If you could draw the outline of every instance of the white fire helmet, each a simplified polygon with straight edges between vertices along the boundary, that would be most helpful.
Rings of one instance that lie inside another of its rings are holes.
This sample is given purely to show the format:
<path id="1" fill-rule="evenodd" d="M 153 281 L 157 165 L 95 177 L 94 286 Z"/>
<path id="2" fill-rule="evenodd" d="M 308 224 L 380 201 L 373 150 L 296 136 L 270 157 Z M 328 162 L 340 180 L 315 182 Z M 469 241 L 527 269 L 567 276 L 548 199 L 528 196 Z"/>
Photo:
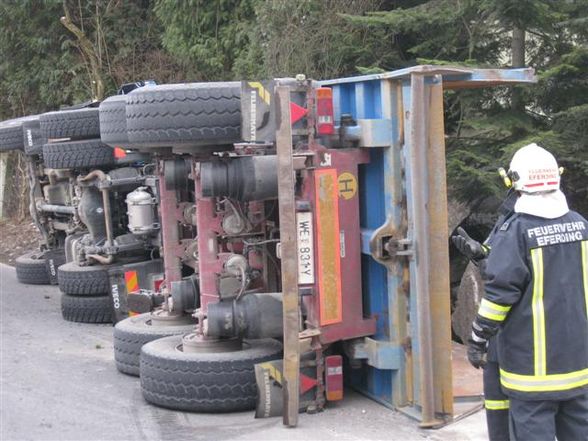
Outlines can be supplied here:
<path id="1" fill-rule="evenodd" d="M 518 150 L 513 157 L 510 165 L 509 176 L 512 180 L 514 189 L 526 193 L 537 193 L 558 190 L 560 187 L 560 174 L 559 167 L 555 158 L 551 153 L 534 143 L 532 143 Z"/>
<path id="2" fill-rule="evenodd" d="M 560 189 L 560 170 L 554 156 L 549 152 L 536 144 L 532 143 L 518 150 L 513 157 L 508 175 L 512 181 L 514 190 L 522 192 L 515 205 L 515 213 L 525 213 L 544 218 L 552 219 L 560 217 L 569 211 L 566 198 Z"/>

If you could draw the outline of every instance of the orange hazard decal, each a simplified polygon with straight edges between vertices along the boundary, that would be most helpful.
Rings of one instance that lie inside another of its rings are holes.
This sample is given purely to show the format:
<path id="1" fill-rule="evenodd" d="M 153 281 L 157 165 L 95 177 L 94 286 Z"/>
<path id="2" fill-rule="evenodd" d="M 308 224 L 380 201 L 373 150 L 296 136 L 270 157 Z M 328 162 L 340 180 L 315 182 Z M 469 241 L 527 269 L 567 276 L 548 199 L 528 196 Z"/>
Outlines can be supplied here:
<path id="1" fill-rule="evenodd" d="M 115 147 L 114 150 L 114 155 L 116 159 L 120 159 L 126 157 L 126 153 L 125 150 L 119 147 Z"/>
<path id="2" fill-rule="evenodd" d="M 315 172 L 316 223 L 317 227 L 318 272 L 320 313 L 320 325 L 327 325 L 342 322 L 341 274 L 339 224 L 339 208 L 338 204 L 339 190 L 336 169 L 320 169 Z"/>
<path id="3" fill-rule="evenodd" d="M 338 180 L 338 188 L 339 194 L 343 199 L 348 200 L 352 198 L 356 195 L 358 186 L 356 177 L 352 173 L 348 172 L 344 172 L 339 175 Z"/>
<path id="4" fill-rule="evenodd" d="M 138 292 L 139 290 L 138 278 L 137 273 L 136 271 L 127 271 L 124 273 L 127 292 L 128 293 Z"/>

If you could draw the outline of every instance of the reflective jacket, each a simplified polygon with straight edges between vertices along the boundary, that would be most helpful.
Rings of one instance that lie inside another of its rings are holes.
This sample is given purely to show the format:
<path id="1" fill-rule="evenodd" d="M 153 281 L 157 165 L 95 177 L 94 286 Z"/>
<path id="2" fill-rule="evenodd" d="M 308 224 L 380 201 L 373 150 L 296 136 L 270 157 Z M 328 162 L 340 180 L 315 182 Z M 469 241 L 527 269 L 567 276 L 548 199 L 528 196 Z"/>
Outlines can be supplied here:
<path id="1" fill-rule="evenodd" d="M 558 219 L 546 219 L 519 213 L 514 215 L 501 226 L 492 239 L 492 250 L 487 261 L 485 292 L 474 325 L 474 331 L 487 338 L 499 331 L 498 346 L 502 388 L 509 396 L 530 400 L 564 400 L 583 393 L 588 385 L 588 222 L 577 213 L 571 211 Z"/>
<path id="2" fill-rule="evenodd" d="M 493 245 L 493 241 L 496 234 L 504 223 L 508 220 L 515 214 L 514 209 L 518 196 L 515 191 L 510 190 L 498 210 L 499 216 L 489 235 L 483 245 L 486 249 L 488 254 L 490 253 Z M 496 337 L 488 340 L 488 345 L 487 360 L 491 362 L 498 362 L 498 355 Z M 486 273 L 487 257 L 484 260 L 479 262 L 478 265 L 482 279 L 485 280 L 487 277 Z"/>

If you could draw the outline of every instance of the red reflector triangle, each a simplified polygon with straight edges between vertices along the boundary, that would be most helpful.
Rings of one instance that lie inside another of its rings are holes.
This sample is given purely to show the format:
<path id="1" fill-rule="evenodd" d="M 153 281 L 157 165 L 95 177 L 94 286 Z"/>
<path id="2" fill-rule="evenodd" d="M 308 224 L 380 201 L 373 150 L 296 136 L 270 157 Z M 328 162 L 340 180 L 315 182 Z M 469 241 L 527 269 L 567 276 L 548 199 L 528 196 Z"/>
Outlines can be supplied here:
<path id="1" fill-rule="evenodd" d="M 317 383 L 316 379 L 311 378 L 301 373 L 300 376 L 300 391 L 301 395 L 305 394 L 308 391 L 317 385 Z"/>
<path id="2" fill-rule="evenodd" d="M 126 154 L 125 150 L 119 147 L 115 147 L 114 152 L 114 157 L 118 159 L 123 158 L 127 155 Z"/>
<path id="3" fill-rule="evenodd" d="M 307 114 L 307 109 L 304 108 L 294 103 L 290 103 L 291 119 L 291 124 L 294 124 Z"/>

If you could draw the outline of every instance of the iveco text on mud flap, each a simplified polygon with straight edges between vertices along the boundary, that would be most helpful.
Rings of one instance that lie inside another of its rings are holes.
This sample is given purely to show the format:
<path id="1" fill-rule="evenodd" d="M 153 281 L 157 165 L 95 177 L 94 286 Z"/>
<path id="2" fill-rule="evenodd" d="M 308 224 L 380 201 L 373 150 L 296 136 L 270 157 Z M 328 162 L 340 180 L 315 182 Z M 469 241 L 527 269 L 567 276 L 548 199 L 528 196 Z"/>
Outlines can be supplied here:
<path id="1" fill-rule="evenodd" d="M 161 259 L 157 259 L 114 267 L 108 271 L 110 283 L 110 293 L 112 300 L 114 315 L 114 324 L 132 315 L 136 315 L 152 311 L 154 307 L 161 303 L 161 299 L 155 294 L 158 290 L 160 284 L 163 279 L 163 263 Z"/>
<path id="2" fill-rule="evenodd" d="M 47 271 L 49 278 L 50 284 L 54 285 L 58 285 L 58 272 L 57 270 L 59 266 L 65 263 L 65 258 L 63 250 L 58 249 L 56 250 L 49 250 L 45 252 L 45 263 Z"/>

